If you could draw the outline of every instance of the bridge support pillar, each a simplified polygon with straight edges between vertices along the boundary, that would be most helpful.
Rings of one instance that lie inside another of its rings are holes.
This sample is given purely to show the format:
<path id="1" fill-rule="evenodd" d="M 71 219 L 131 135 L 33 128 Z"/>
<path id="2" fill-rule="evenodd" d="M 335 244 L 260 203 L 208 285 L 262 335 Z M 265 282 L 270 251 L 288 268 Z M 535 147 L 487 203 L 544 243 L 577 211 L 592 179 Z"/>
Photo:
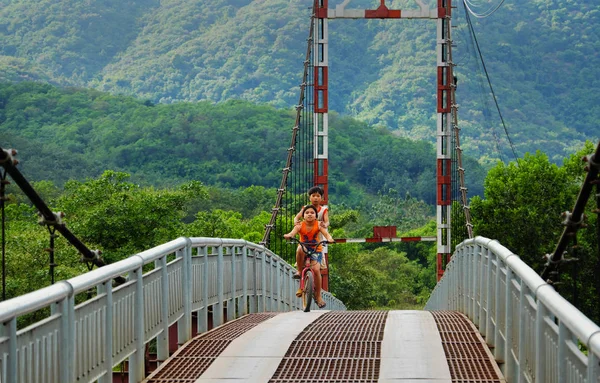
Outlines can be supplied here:
<path id="1" fill-rule="evenodd" d="M 451 171 L 452 157 L 451 138 L 452 128 L 451 119 L 453 72 L 453 64 L 451 60 L 451 49 L 452 41 L 450 36 L 451 24 L 451 0 L 438 0 L 437 39 L 437 234 L 438 238 L 437 249 L 437 278 L 440 280 L 451 253 L 451 197 L 452 187 Z"/>

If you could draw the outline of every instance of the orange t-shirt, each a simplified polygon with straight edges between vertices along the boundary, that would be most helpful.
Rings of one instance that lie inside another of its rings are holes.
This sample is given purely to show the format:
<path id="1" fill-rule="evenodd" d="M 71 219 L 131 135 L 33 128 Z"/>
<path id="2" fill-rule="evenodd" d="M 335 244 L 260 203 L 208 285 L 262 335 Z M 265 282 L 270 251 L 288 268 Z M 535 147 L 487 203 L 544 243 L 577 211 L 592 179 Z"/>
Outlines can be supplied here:
<path id="1" fill-rule="evenodd" d="M 300 236 L 300 241 L 306 243 L 311 243 L 316 245 L 319 241 L 319 235 L 320 233 L 318 221 L 314 221 L 313 228 L 309 230 L 307 226 L 305 221 L 301 221 L 301 227 L 298 233 Z M 316 246 L 305 245 L 308 249 L 312 250 Z M 322 246 L 320 246 L 316 249 L 317 253 L 322 251 Z"/>

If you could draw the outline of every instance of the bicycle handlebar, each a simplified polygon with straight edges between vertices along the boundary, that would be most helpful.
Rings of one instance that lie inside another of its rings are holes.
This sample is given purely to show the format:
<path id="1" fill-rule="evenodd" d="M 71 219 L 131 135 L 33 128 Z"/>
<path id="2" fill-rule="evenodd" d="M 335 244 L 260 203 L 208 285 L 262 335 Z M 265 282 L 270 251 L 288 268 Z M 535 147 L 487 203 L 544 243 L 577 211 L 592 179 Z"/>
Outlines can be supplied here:
<path id="1" fill-rule="evenodd" d="M 290 243 L 295 243 L 301 245 L 305 253 L 309 253 L 309 249 L 307 247 L 309 246 L 313 248 L 312 252 L 315 252 L 315 249 L 323 244 L 334 243 L 336 242 L 330 242 L 326 240 L 323 240 L 319 242 L 315 243 L 303 242 L 300 241 L 295 238 L 289 238 L 288 241 Z"/>

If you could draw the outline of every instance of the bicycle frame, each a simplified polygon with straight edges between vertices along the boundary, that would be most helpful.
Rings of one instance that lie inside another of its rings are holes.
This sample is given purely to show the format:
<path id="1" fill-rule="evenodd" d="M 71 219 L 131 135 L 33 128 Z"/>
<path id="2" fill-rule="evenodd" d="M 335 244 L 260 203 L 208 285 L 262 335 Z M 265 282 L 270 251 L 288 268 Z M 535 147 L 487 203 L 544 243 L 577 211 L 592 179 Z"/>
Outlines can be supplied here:
<path id="1" fill-rule="evenodd" d="M 305 281 L 307 280 L 306 275 L 307 271 L 312 273 L 311 284 L 316 279 L 315 273 L 312 269 L 310 260 L 312 255 L 317 252 L 316 250 L 322 245 L 329 242 L 326 239 L 317 243 L 312 243 L 300 242 L 294 238 L 290 238 L 290 243 L 299 244 L 302 248 L 305 254 L 305 263 L 300 275 L 300 289 L 305 292 L 306 290 Z M 303 303 L 305 306 L 305 312 L 310 311 L 310 302 L 314 299 L 316 303 L 316 297 L 314 297 L 314 283 L 312 286 L 313 291 L 307 299 L 304 292 L 303 297 L 304 301 Z M 308 246 L 313 249 L 311 251 Z"/>
<path id="2" fill-rule="evenodd" d="M 316 243 L 311 243 L 301 242 L 293 238 L 289 242 L 299 244 L 302 248 L 305 254 L 305 264 L 303 269 L 302 276 L 303 276 L 306 269 L 307 268 L 311 269 L 310 268 L 310 258 L 313 254 L 317 252 L 316 249 L 320 246 L 324 244 L 327 244 L 329 242 L 327 240 L 323 240 L 315 244 Z M 312 249 L 314 250 L 310 250 L 306 247 L 309 245 L 314 248 Z"/>

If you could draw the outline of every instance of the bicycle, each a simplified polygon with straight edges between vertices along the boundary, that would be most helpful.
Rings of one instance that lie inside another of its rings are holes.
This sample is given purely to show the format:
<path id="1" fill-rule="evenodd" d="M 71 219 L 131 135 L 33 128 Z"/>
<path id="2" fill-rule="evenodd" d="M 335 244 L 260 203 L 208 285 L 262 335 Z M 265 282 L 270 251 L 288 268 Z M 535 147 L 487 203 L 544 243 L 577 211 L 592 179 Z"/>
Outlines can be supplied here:
<path id="1" fill-rule="evenodd" d="M 314 283 L 314 277 L 310 262 L 312 256 L 321 245 L 329 243 L 326 239 L 317 243 L 310 243 L 298 241 L 296 238 L 291 238 L 287 240 L 291 244 L 299 244 L 302 248 L 305 254 L 305 264 L 300 275 L 300 289 L 302 292 L 301 299 L 302 297 L 302 307 L 304 312 L 310 312 L 311 306 L 313 299 L 318 306 L 317 297 L 315 296 Z"/>

